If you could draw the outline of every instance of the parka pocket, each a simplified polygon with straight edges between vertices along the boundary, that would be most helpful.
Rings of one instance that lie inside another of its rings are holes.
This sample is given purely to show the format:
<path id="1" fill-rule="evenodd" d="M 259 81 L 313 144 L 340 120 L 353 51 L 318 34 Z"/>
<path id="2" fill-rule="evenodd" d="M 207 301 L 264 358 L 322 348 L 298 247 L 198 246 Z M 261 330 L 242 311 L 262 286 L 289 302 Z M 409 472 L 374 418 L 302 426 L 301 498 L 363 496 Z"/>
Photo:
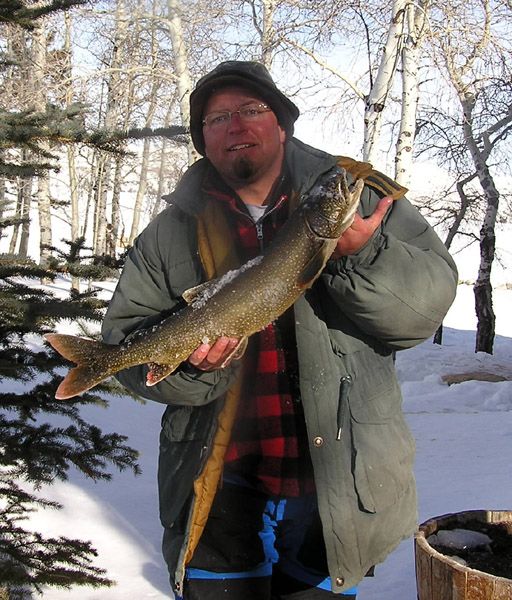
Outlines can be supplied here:
<path id="1" fill-rule="evenodd" d="M 178 517 L 192 494 L 193 482 L 202 467 L 206 455 L 208 440 L 211 430 L 216 424 L 216 402 L 207 405 L 198 407 L 177 405 L 168 405 L 162 418 L 162 427 L 160 437 L 158 472 L 160 507 L 160 517 L 165 527 L 171 527 Z"/>
<path id="2" fill-rule="evenodd" d="M 194 419 L 194 411 L 201 410 L 197 407 L 191 406 L 174 406 L 168 405 L 162 418 L 162 431 L 170 442 L 180 442 L 193 441 L 205 436 L 204 428 L 199 426 L 197 415 Z"/>
<path id="3" fill-rule="evenodd" d="M 377 361 L 373 362 L 372 368 L 358 374 L 349 401 L 352 442 L 352 467 L 356 490 L 361 506 L 365 510 L 373 513 L 381 511 L 395 502 L 414 483 L 413 468 L 415 449 L 414 440 L 405 421 L 401 408 L 401 394 L 391 361 Z"/>

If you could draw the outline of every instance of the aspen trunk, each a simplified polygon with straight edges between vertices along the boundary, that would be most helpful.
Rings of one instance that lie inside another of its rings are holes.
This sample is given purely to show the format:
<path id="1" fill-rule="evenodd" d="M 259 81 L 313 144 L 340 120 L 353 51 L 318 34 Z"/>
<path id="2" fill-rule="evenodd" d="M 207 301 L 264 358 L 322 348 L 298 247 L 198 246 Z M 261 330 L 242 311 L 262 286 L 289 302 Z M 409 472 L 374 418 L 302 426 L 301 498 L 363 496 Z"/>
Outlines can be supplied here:
<path id="1" fill-rule="evenodd" d="M 491 271 L 495 255 L 495 228 L 499 204 L 500 195 L 483 154 L 474 136 L 473 129 L 473 111 L 476 99 L 471 95 L 460 96 L 465 118 L 463 129 L 465 140 L 475 167 L 478 179 L 486 200 L 486 206 L 484 218 L 480 232 L 480 262 L 477 280 L 474 287 L 475 301 L 475 307 L 478 319 L 475 351 L 492 354 L 495 335 L 495 315 L 493 310 L 492 299 Z"/>
<path id="2" fill-rule="evenodd" d="M 129 239 L 129 245 L 132 245 L 139 232 L 141 215 L 142 208 L 147 186 L 147 175 L 151 145 L 150 141 L 147 137 L 144 141 L 139 181 L 134 207 L 133 217 Z"/>
<path id="3" fill-rule="evenodd" d="M 271 69 L 275 42 L 275 33 L 274 22 L 276 6 L 275 0 L 263 0 L 262 5 L 263 15 L 261 37 L 262 55 L 262 62 L 269 70 Z"/>
<path id="4" fill-rule="evenodd" d="M 174 63 L 180 110 L 182 124 L 187 127 L 190 125 L 189 97 L 192 90 L 192 84 L 191 77 L 188 65 L 188 50 L 184 35 L 181 16 L 182 12 L 182 7 L 179 0 L 167 0 L 168 16 L 167 23 L 174 55 Z M 188 151 L 189 165 L 197 160 L 199 156 L 191 141 L 188 143 Z"/>
<path id="5" fill-rule="evenodd" d="M 420 50 L 425 20 L 425 6 L 418 6 L 414 4 L 409 4 L 406 9 L 405 20 L 407 31 L 402 51 L 402 96 L 401 115 L 395 155 L 395 180 L 405 187 L 409 187 L 411 176 L 414 144 L 416 132 L 416 118 L 419 94 L 418 83 L 418 72 L 420 57 Z"/>
<path id="6" fill-rule="evenodd" d="M 392 17 L 375 80 L 366 101 L 364 120 L 363 160 L 370 162 L 375 162 L 382 121 L 382 115 L 393 80 L 399 59 L 401 37 L 404 29 L 404 18 L 406 4 L 405 0 L 394 0 L 392 11 Z"/>
<path id="7" fill-rule="evenodd" d="M 104 254 L 106 249 L 106 222 L 107 196 L 109 188 L 111 169 L 111 159 L 109 155 L 100 157 L 97 173 L 94 210 L 94 223 L 93 250 L 95 254 L 100 255 Z"/>
<path id="8" fill-rule="evenodd" d="M 39 21 L 32 33 L 32 66 L 31 73 L 33 93 L 33 106 L 39 112 L 45 112 L 47 102 L 45 81 L 46 67 L 47 37 L 47 31 L 44 21 Z M 48 173 L 39 175 L 36 195 L 39 219 L 40 249 L 40 262 L 42 266 L 47 266 L 51 253 L 52 239 L 51 212 L 50 183 Z M 49 151 L 49 143 L 42 142 L 39 147 L 44 151 Z"/>
<path id="9" fill-rule="evenodd" d="M 122 181 L 122 157 L 117 157 L 115 164 L 112 196 L 111 219 L 111 224 L 107 228 L 107 238 L 106 253 L 114 258 L 116 255 L 117 242 L 119 238 L 121 225 L 121 209 L 120 200 Z"/>

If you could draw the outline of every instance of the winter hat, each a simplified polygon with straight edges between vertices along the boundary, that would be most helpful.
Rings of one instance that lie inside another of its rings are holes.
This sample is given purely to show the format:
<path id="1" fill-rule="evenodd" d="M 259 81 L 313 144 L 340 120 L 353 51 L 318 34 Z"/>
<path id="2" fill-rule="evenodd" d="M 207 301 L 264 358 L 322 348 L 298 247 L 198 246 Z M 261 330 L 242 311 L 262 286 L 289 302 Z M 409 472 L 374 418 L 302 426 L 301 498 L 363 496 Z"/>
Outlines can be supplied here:
<path id="1" fill-rule="evenodd" d="M 226 86 L 240 86 L 255 92 L 264 102 L 268 104 L 275 114 L 280 125 L 286 132 L 289 137 L 293 136 L 294 124 L 300 113 L 298 107 L 278 89 L 266 67 L 260 63 L 252 61 L 227 61 L 221 63 L 198 81 L 190 96 L 190 130 L 193 143 L 196 149 L 201 155 L 205 155 L 205 150 L 202 121 L 204 108 L 212 93 Z"/>

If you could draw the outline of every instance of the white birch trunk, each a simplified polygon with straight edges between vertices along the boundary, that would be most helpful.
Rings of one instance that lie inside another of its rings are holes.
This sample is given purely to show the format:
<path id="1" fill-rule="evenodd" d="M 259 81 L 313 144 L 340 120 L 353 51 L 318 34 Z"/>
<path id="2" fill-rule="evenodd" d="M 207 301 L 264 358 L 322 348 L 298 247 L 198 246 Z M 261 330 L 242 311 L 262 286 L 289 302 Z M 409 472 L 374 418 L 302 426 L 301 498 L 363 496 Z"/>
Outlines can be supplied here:
<path id="1" fill-rule="evenodd" d="M 99 255 L 104 254 L 106 250 L 106 229 L 107 221 L 106 217 L 107 201 L 107 196 L 109 188 L 111 169 L 111 160 L 110 156 L 100 156 L 96 174 L 96 189 L 94 211 L 93 240 L 93 250 L 94 254 Z"/>
<path id="2" fill-rule="evenodd" d="M 132 222 L 129 240 L 129 245 L 132 245 L 139 232 L 140 227 L 141 213 L 144 199 L 147 187 L 147 175 L 149 163 L 149 159 L 151 147 L 151 140 L 145 137 L 144 141 L 138 188 L 134 205 Z"/>
<path id="3" fill-rule="evenodd" d="M 150 138 L 144 138 L 143 149 L 139 176 L 139 180 L 134 207 L 130 234 L 128 244 L 132 245 L 140 229 L 141 214 L 143 207 L 144 200 L 146 195 L 150 154 L 152 146 L 152 142 Z M 145 127 L 152 128 L 153 120 L 157 108 L 159 96 L 160 82 L 159 78 L 155 75 L 151 82 L 151 88 L 149 94 L 149 103 L 145 119 Z M 158 41 L 154 25 L 151 31 L 151 55 L 156 56 L 158 49 Z M 155 4 L 152 9 L 155 10 Z"/>
<path id="4" fill-rule="evenodd" d="M 167 23 L 173 51 L 176 82 L 178 92 L 181 120 L 184 126 L 189 127 L 190 121 L 189 99 L 192 88 L 192 81 L 188 64 L 188 47 L 184 37 L 182 22 L 182 8 L 179 0 L 167 0 L 168 12 L 168 16 Z M 191 164 L 200 158 L 191 141 L 188 143 L 188 156 L 189 164 Z"/>
<path id="5" fill-rule="evenodd" d="M 448 45 L 444 47 L 446 67 L 452 83 L 457 93 L 463 113 L 463 137 L 474 166 L 476 175 L 484 194 L 486 205 L 480 232 L 480 261 L 477 279 L 474 286 L 475 306 L 477 317 L 477 329 L 475 347 L 476 352 L 481 351 L 492 354 L 495 334 L 495 316 L 492 303 L 491 271 L 495 255 L 495 228 L 499 205 L 500 195 L 488 164 L 489 154 L 492 148 L 486 148 L 485 139 L 492 130 L 496 134 L 500 127 L 497 121 L 485 131 L 476 133 L 477 127 L 474 116 L 475 105 L 481 83 L 474 81 L 473 65 L 484 57 L 491 41 L 490 28 L 492 10 L 489 1 L 484 1 L 483 6 L 485 17 L 477 39 L 465 52 L 466 60 L 462 66 L 456 62 L 461 49 Z M 501 121 L 502 127 L 509 123 L 508 117 Z"/>
<path id="6" fill-rule="evenodd" d="M 275 43 L 274 16 L 275 14 L 276 4 L 275 0 L 262 0 L 262 8 L 263 14 L 261 36 L 261 42 L 262 50 L 261 54 L 263 63 L 270 71 L 272 64 L 274 47 Z"/>
<path id="7" fill-rule="evenodd" d="M 406 23 L 407 31 L 402 50 L 402 96 L 401 115 L 395 155 L 395 180 L 406 188 L 410 184 L 413 159 L 413 154 L 416 130 L 416 118 L 419 94 L 418 81 L 418 74 L 422 36 L 425 24 L 427 6 L 408 4 L 406 11 Z"/>
<path id="8" fill-rule="evenodd" d="M 75 147 L 71 145 L 67 149 L 67 157 L 70 195 L 71 211 L 71 240 L 76 241 L 80 236 L 79 201 L 79 193 L 78 180 L 76 166 L 76 152 Z M 69 106 L 73 101 L 72 73 L 71 54 L 72 56 L 71 35 L 71 16 L 68 12 L 64 14 L 65 30 L 65 39 L 64 43 L 65 61 L 65 72 L 64 74 L 66 83 L 65 96 L 66 105 Z"/>
<path id="9" fill-rule="evenodd" d="M 489 169 L 486 159 L 482 154 L 474 135 L 473 128 L 473 110 L 475 102 L 474 97 L 470 95 L 464 96 L 459 96 L 464 113 L 464 138 L 470 153 L 480 185 L 484 193 L 486 201 L 485 212 L 480 231 L 480 261 L 477 279 L 474 286 L 475 306 L 478 319 L 475 347 L 476 352 L 480 351 L 492 354 L 495 334 L 495 315 L 493 310 L 491 276 L 492 267 L 495 256 L 495 228 L 499 205 L 500 195 Z"/>
<path id="10" fill-rule="evenodd" d="M 120 120 L 119 112 L 123 95 L 127 88 L 122 84 L 119 70 L 124 65 L 126 39 L 129 34 L 125 0 L 117 0 L 115 16 L 116 27 L 114 37 L 114 44 L 109 83 L 104 125 L 107 130 L 112 130 L 118 127 Z M 100 155 L 98 161 L 96 192 L 95 198 L 93 244 L 94 253 L 100 255 L 106 253 L 107 227 L 107 216 L 108 194 L 112 186 L 112 157 L 108 154 Z"/>
<path id="11" fill-rule="evenodd" d="M 17 196 L 15 212 L 15 216 L 27 220 L 21 224 L 14 225 L 9 245 L 9 254 L 18 254 L 23 257 L 27 257 L 28 253 L 28 247 L 30 227 L 28 221 L 30 214 L 32 192 L 33 178 L 24 178 L 18 177 L 17 186 Z M 22 160 L 25 160 L 28 153 L 25 149 L 22 152 Z"/>
<path id="12" fill-rule="evenodd" d="M 375 162 L 382 121 L 382 115 L 393 80 L 399 58 L 401 39 L 403 34 L 406 0 L 394 0 L 392 11 L 392 18 L 376 76 L 366 102 L 364 120 L 363 160 L 370 162 Z"/>
<path id="13" fill-rule="evenodd" d="M 117 156 L 115 161 L 113 183 L 111 202 L 111 221 L 110 226 L 107 226 L 106 237 L 106 252 L 110 257 L 116 257 L 117 242 L 119 238 L 121 229 L 121 202 L 120 202 L 122 182 L 122 169 L 124 161 L 122 156 Z"/>
<path id="14" fill-rule="evenodd" d="M 31 56 L 32 60 L 31 79 L 33 94 L 33 106 L 37 112 L 45 112 L 47 102 L 45 85 L 47 40 L 47 31 L 44 20 L 37 23 L 32 33 L 32 49 Z M 38 209 L 40 242 L 40 262 L 42 266 L 47 266 L 51 253 L 49 248 L 52 244 L 51 207 L 49 176 L 46 172 L 38 177 L 36 197 Z M 43 150 L 49 150 L 49 143 L 42 142 L 39 147 Z"/>
<path id="15" fill-rule="evenodd" d="M 169 140 L 165 138 L 162 141 L 162 145 L 160 150 L 160 154 L 158 174 L 158 182 L 155 201 L 151 213 L 151 220 L 159 214 L 162 201 L 162 197 L 165 191 L 165 184 L 167 180 L 167 175 L 165 167 L 168 161 L 168 156 Z M 172 109 L 170 103 L 165 118 L 165 125 L 167 128 L 170 124 L 172 119 Z"/>

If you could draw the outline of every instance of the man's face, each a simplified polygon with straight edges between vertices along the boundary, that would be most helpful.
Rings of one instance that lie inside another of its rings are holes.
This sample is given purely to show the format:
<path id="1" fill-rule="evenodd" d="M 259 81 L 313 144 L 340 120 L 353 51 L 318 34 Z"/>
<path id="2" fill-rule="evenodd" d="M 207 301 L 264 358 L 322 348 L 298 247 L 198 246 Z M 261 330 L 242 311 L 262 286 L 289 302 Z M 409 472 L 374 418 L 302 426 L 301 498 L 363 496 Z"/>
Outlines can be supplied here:
<path id="1" fill-rule="evenodd" d="M 244 122 L 238 113 L 221 126 L 211 127 L 206 124 L 203 128 L 206 155 L 224 179 L 235 188 L 257 182 L 265 177 L 273 174 L 278 175 L 280 171 L 284 154 L 285 131 L 279 126 L 276 116 L 271 110 L 259 115 L 257 119 Z M 203 117 L 217 111 L 235 111 L 248 104 L 260 104 L 265 102 L 249 90 L 237 87 L 228 87 L 214 93 L 207 102 Z"/>

